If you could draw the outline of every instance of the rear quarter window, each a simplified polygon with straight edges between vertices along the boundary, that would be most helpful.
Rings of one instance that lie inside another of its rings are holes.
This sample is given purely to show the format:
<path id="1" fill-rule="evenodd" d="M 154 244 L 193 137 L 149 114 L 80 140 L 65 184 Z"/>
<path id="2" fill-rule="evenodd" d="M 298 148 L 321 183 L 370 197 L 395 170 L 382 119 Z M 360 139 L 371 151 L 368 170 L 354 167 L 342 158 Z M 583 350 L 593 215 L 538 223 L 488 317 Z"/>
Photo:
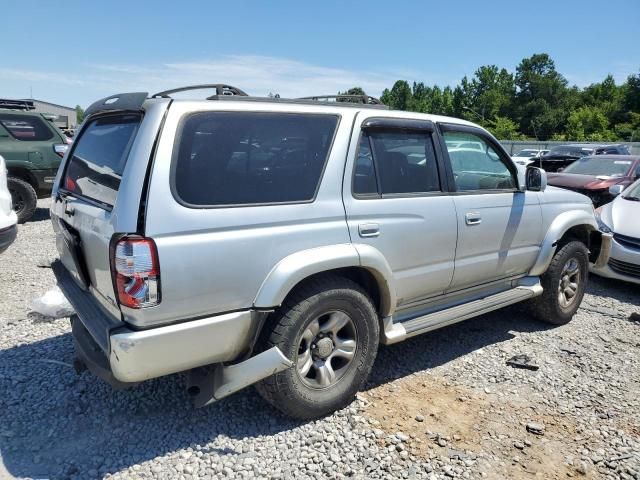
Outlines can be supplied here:
<path id="1" fill-rule="evenodd" d="M 190 115 L 181 123 L 172 166 L 172 186 L 174 194 L 181 203 L 194 207 L 282 203 L 311 201 L 315 196 L 329 153 L 338 122 L 336 115 L 312 114 L 247 112 L 203 112 Z"/>
<path id="2" fill-rule="evenodd" d="M 67 165 L 62 187 L 69 191 L 97 201 L 108 206 L 114 206 L 127 158 L 141 120 L 141 116 L 136 114 L 126 115 L 113 115 L 96 119 L 90 122 L 81 133 L 79 138 L 75 142 L 72 153 Z"/>
<path id="3" fill-rule="evenodd" d="M 45 141 L 50 140 L 55 136 L 49 127 L 45 124 L 45 120 L 37 116 L 13 114 L 0 114 L 0 123 L 9 133 L 14 139 L 22 141 Z"/>

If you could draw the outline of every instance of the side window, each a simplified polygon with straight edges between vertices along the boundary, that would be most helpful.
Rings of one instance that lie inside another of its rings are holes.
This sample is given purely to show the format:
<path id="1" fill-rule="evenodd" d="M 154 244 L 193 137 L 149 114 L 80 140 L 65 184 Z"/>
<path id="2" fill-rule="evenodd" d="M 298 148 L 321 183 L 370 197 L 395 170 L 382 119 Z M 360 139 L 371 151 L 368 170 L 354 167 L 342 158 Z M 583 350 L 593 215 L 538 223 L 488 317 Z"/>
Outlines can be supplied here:
<path id="1" fill-rule="evenodd" d="M 514 176 L 496 150 L 479 135 L 463 132 L 447 132 L 443 134 L 451 162 L 456 186 L 458 191 L 496 190 L 517 189 L 517 182 Z"/>
<path id="2" fill-rule="evenodd" d="M 173 162 L 175 195 L 185 203 L 195 206 L 243 205 L 311 201 L 315 196 L 330 150 L 339 119 L 335 115 L 246 112 L 201 112 L 192 114 L 185 119 L 181 128 L 179 148 Z"/>
<path id="3" fill-rule="evenodd" d="M 375 193 L 382 194 L 404 194 L 423 193 L 440 191 L 440 184 L 434 148 L 430 134 L 426 132 L 384 131 L 373 131 L 362 134 L 354 172 L 354 193 L 359 194 Z"/>
<path id="4" fill-rule="evenodd" d="M 360 195 L 373 194 L 377 194 L 378 192 L 375 169 L 370 146 L 369 136 L 363 134 L 360 139 L 355 165 L 353 185 L 353 192 Z"/>
<path id="5" fill-rule="evenodd" d="M 16 140 L 25 141 L 44 141 L 52 139 L 54 135 L 51 131 L 45 124 L 45 120 L 36 116 L 13 114 L 0 114 L 0 123 Z"/>

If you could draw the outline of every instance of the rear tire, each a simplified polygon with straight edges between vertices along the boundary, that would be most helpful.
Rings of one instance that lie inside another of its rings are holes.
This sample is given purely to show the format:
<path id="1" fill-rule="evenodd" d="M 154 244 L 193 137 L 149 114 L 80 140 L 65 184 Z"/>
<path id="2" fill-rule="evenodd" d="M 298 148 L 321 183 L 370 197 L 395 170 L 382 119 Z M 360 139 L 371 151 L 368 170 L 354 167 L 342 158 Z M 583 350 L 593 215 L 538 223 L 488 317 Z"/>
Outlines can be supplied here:
<path id="1" fill-rule="evenodd" d="M 24 223 L 32 217 L 37 207 L 37 195 L 35 190 L 28 182 L 16 177 L 9 177 L 7 181 L 9 191 L 11 195 L 14 210 L 18 218 L 18 223 Z"/>
<path id="2" fill-rule="evenodd" d="M 541 283 L 544 290 L 542 295 L 532 300 L 530 304 L 531 313 L 540 320 L 555 325 L 563 325 L 569 323 L 579 307 L 583 297 L 588 277 L 588 249 L 581 241 L 571 241 L 560 248 L 555 254 L 547 270 L 541 277 Z"/>
<path id="3" fill-rule="evenodd" d="M 379 323 L 376 311 L 369 297 L 358 284 L 340 276 L 328 276 L 312 280 L 297 289 L 273 315 L 265 328 L 261 344 L 264 350 L 277 346 L 286 357 L 294 361 L 294 366 L 261 381 L 255 386 L 261 396 L 275 407 L 287 415 L 298 419 L 311 419 L 323 416 L 348 405 L 366 382 L 376 357 L 379 339 Z"/>

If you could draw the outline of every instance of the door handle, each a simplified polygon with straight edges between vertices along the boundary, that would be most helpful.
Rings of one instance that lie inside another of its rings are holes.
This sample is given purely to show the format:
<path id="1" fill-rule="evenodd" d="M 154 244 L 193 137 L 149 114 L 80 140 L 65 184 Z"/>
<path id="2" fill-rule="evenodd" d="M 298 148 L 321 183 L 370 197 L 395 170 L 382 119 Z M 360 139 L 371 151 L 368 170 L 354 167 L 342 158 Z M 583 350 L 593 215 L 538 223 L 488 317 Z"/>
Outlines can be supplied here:
<path id="1" fill-rule="evenodd" d="M 364 224 L 358 224 L 358 230 L 360 237 L 375 237 L 379 236 L 380 232 L 379 224 L 375 223 L 368 223 Z"/>
<path id="2" fill-rule="evenodd" d="M 474 212 L 470 212 L 465 215 L 465 220 L 466 224 L 471 226 L 474 225 L 478 225 L 482 222 L 482 218 L 480 214 L 481 213 Z"/>

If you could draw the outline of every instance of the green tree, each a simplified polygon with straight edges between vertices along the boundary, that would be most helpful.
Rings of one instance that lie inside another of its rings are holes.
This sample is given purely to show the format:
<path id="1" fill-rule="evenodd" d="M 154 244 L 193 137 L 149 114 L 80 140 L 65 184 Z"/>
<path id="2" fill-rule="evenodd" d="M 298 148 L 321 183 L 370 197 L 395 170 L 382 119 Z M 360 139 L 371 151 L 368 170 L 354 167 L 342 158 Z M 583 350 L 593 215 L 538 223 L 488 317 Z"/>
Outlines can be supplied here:
<path id="1" fill-rule="evenodd" d="M 76 111 L 76 116 L 77 124 L 81 124 L 84 119 L 85 113 L 84 115 L 84 110 L 80 105 L 76 105 L 75 109 Z"/>
<path id="2" fill-rule="evenodd" d="M 553 60 L 546 54 L 536 54 L 522 60 L 516 69 L 515 81 L 516 89 L 515 99 L 516 109 L 515 116 L 519 123 L 521 132 L 531 133 L 537 138 L 544 140 L 550 138 L 553 134 L 564 130 L 569 112 L 577 101 L 577 91 L 571 93 L 567 81 L 556 69 Z"/>
<path id="3" fill-rule="evenodd" d="M 491 123 L 489 129 L 494 136 L 500 140 L 519 140 L 523 139 L 523 135 L 519 133 L 517 123 L 507 117 L 503 117 L 497 116 Z"/>
<path id="4" fill-rule="evenodd" d="M 366 94 L 362 88 L 357 86 L 349 89 L 344 92 L 338 92 L 338 95 L 354 95 L 365 96 Z M 338 102 L 357 103 L 361 103 L 359 99 L 342 98 L 338 98 L 337 100 Z"/>
<path id="5" fill-rule="evenodd" d="M 602 110 L 596 107 L 583 106 L 570 113 L 567 122 L 566 134 L 570 139 L 583 141 L 588 140 L 596 141 L 603 140 L 607 141 L 616 139 L 616 134 L 609 129 L 609 122 L 607 117 Z"/>
<path id="6" fill-rule="evenodd" d="M 381 101 L 392 109 L 401 110 L 408 110 L 412 101 L 412 91 L 407 81 L 403 80 L 396 81 L 391 90 L 385 89 L 381 97 Z"/>

